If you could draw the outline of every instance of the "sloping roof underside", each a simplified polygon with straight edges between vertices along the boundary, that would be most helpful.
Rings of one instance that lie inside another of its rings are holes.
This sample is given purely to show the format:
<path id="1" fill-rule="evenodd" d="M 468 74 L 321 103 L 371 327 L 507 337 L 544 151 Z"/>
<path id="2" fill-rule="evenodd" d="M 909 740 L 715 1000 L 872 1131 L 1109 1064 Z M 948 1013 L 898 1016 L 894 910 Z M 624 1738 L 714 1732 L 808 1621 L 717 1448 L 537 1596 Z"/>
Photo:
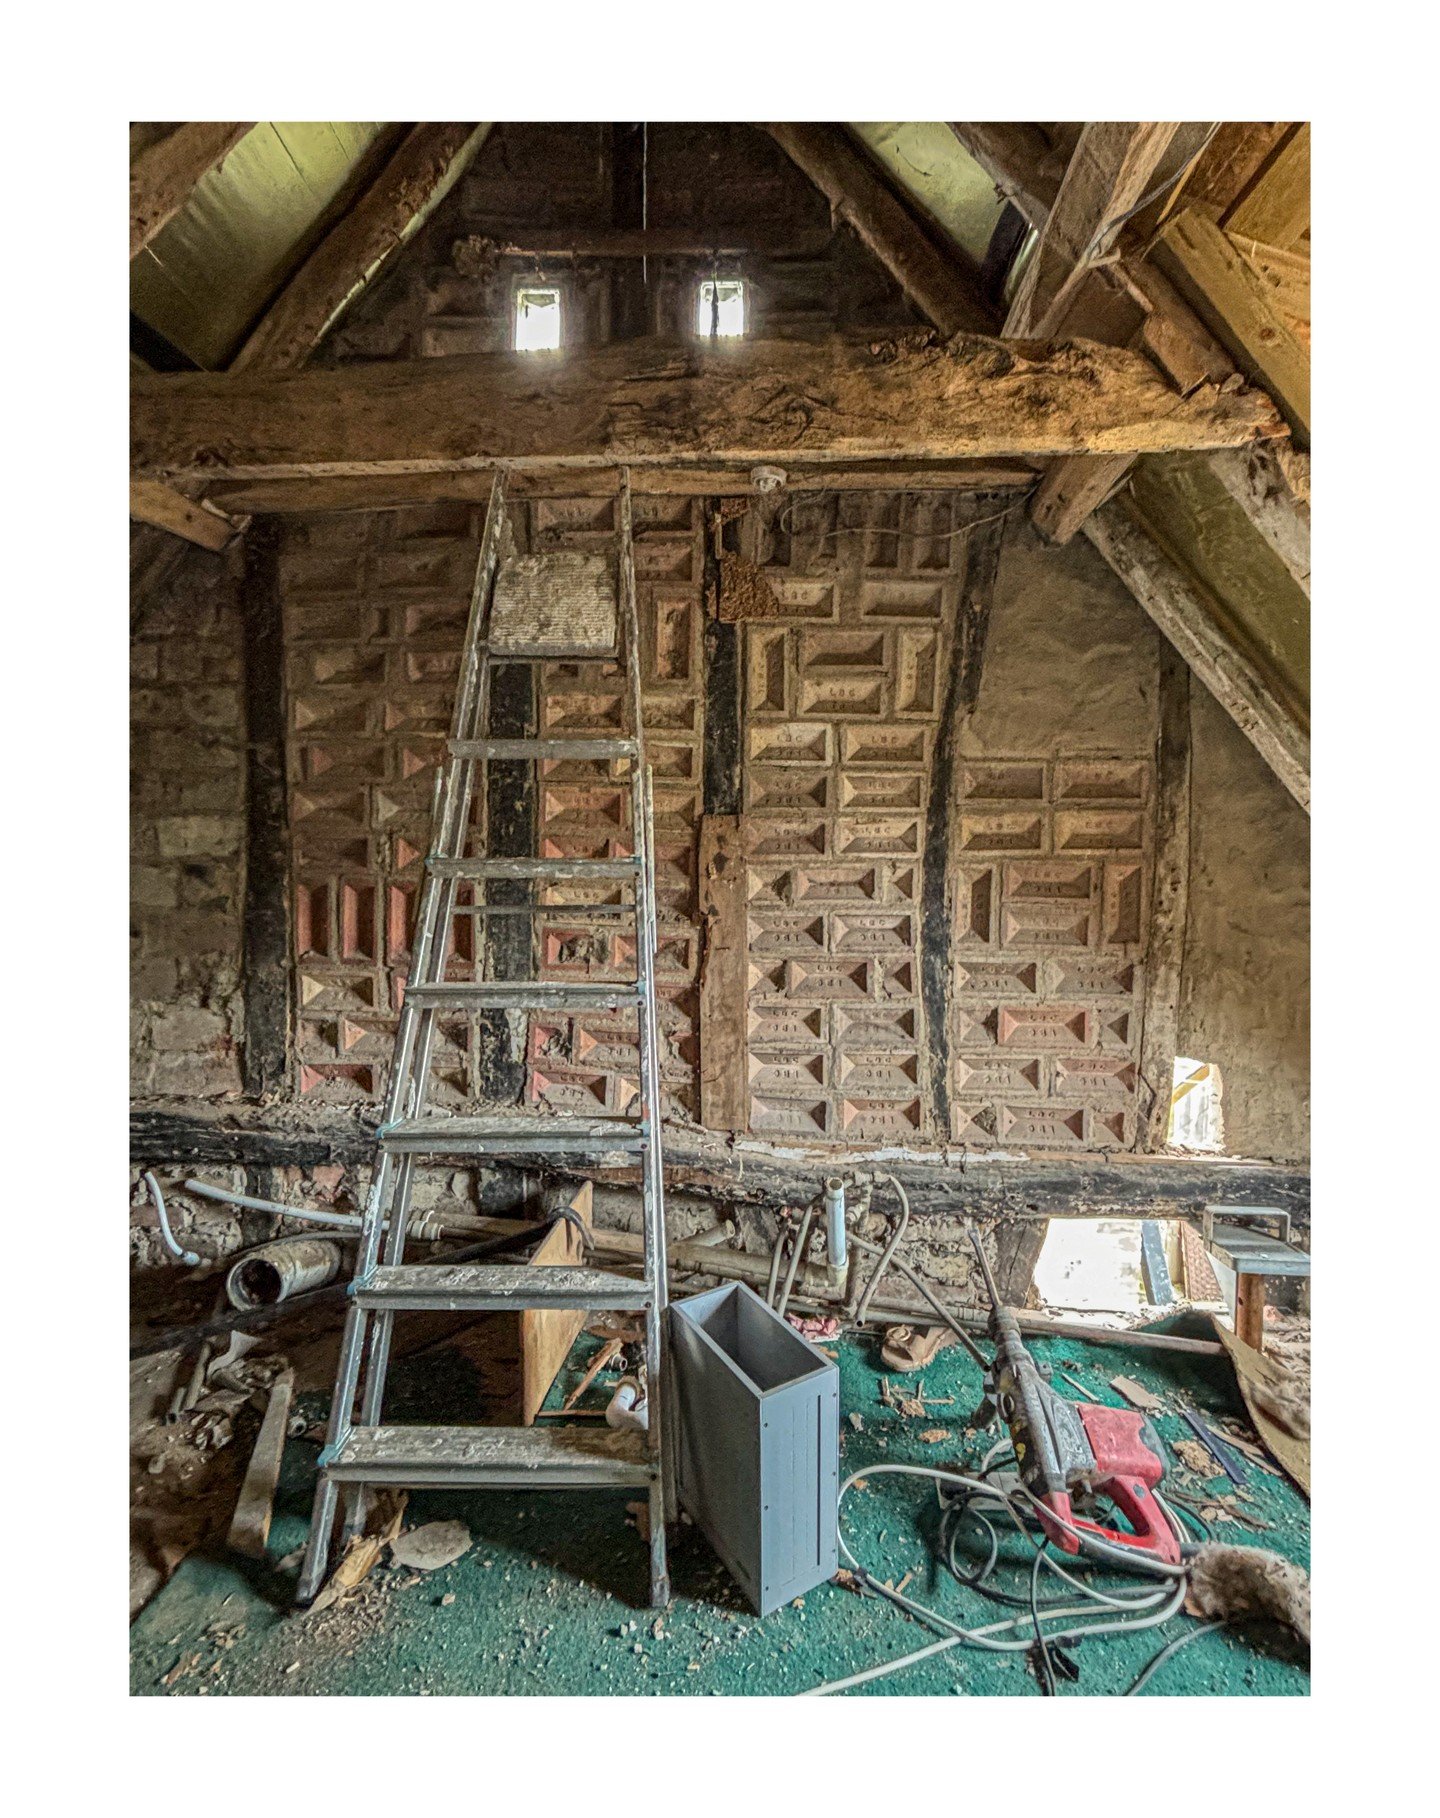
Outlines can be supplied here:
<path id="1" fill-rule="evenodd" d="M 186 205 L 131 264 L 131 310 L 203 369 L 219 369 L 227 365 L 256 319 L 333 220 L 376 171 L 404 128 L 384 123 L 266 123 L 258 123 L 200 183 Z"/>
<path id="2" fill-rule="evenodd" d="M 960 143 L 950 126 L 944 123 L 851 123 L 850 128 L 910 200 L 978 266 L 983 262 L 1005 205 L 994 183 Z"/>

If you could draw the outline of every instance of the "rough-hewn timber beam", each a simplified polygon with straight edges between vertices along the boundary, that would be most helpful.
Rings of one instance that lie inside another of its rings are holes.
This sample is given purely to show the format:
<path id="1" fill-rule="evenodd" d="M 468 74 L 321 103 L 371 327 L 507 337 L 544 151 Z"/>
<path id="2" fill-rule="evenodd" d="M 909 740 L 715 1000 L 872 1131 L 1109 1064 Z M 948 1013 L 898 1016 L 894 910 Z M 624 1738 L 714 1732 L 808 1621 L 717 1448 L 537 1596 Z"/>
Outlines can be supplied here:
<path id="1" fill-rule="evenodd" d="M 223 510 L 205 501 L 192 500 L 162 482 L 150 478 L 131 477 L 129 514 L 132 519 L 154 526 L 215 553 L 222 549 L 244 528 Z"/>
<path id="2" fill-rule="evenodd" d="M 1309 1172 L 1306 1168 L 1229 1158 L 1170 1157 L 1117 1154 L 995 1156 L 952 1149 L 903 1152 L 887 1149 L 873 1163 L 901 1177 L 917 1213 L 980 1218 L 1177 1215 L 1200 1211 L 1207 1203 L 1268 1204 L 1290 1210 L 1303 1230 L 1309 1224 Z M 232 1106 L 213 1114 L 167 1102 L 130 1113 L 131 1162 L 156 1167 L 369 1165 L 374 1159 L 374 1125 L 338 1109 L 308 1126 L 272 1127 L 273 1115 Z M 673 1189 L 707 1192 L 722 1200 L 770 1206 L 805 1203 L 842 1156 L 851 1167 L 865 1166 L 864 1150 L 827 1147 L 800 1149 L 667 1124 L 665 1134 L 667 1182 Z M 639 1179 L 631 1158 L 620 1156 L 613 1171 L 559 1162 L 553 1154 L 525 1152 L 506 1157 L 503 1165 L 556 1176 L 613 1173 L 617 1179 Z"/>
<path id="3" fill-rule="evenodd" d="M 999 192 L 1015 206 L 1033 228 L 1042 229 L 1059 192 L 1065 170 L 1065 159 L 1052 148 L 1040 127 L 1033 124 L 951 123 L 951 128 L 969 154 L 989 176 Z"/>
<path id="4" fill-rule="evenodd" d="M 254 123 L 195 122 L 179 124 L 174 130 L 142 151 L 130 165 L 130 258 L 135 258 L 180 210 L 201 180 L 250 129 Z"/>
<path id="5" fill-rule="evenodd" d="M 1308 123 L 1296 123 L 1222 217 L 1221 226 L 1238 240 L 1248 240 L 1285 251 L 1294 246 L 1310 227 L 1310 128 Z"/>
<path id="6" fill-rule="evenodd" d="M 1310 512 L 1308 482 L 1309 455 L 1281 444 L 1257 444 L 1248 449 L 1219 451 L 1209 457 L 1211 471 L 1246 513 L 1252 525 L 1281 560 L 1308 597 L 1310 593 Z M 1280 445 L 1287 449 L 1283 462 L 1274 451 Z"/>
<path id="7" fill-rule="evenodd" d="M 639 341 L 551 356 L 510 353 L 348 366 L 271 378 L 253 374 L 184 374 L 132 380 L 132 466 L 141 474 L 217 479 L 462 471 L 498 461 L 519 469 L 701 465 L 718 460 L 752 465 L 901 459 L 940 460 L 1186 450 L 1239 446 L 1284 432 L 1264 394 L 1206 387 L 1180 398 L 1143 355 L 1078 341 L 1051 348 L 965 337 L 937 346 L 933 335 L 916 333 L 876 342 L 744 341 L 735 346 Z"/>
<path id="8" fill-rule="evenodd" d="M 983 332 L 995 326 L 994 314 L 979 289 L 978 274 L 970 272 L 958 256 L 942 249 L 923 229 L 867 157 L 839 126 L 818 124 L 772 124 L 767 128 L 787 155 L 827 197 L 835 220 L 847 222 L 930 322 L 947 336 L 963 332 Z"/>
<path id="9" fill-rule="evenodd" d="M 231 363 L 230 371 L 290 372 L 300 369 L 348 305 L 412 239 L 482 145 L 490 127 L 474 123 L 427 123 L 413 126 L 378 178 L 302 264 Z"/>
<path id="10" fill-rule="evenodd" d="M 1300 805 L 1309 813 L 1309 731 L 1226 629 L 1219 606 L 1198 581 L 1167 554 L 1128 500 L 1122 497 L 1105 504 L 1084 523 L 1085 534 Z"/>
<path id="11" fill-rule="evenodd" d="M 1080 286 L 1099 261 L 1110 252 L 1125 216 L 1146 196 L 1179 128 L 1177 123 L 1094 122 L 1085 125 L 1037 245 L 1018 286 L 1003 330 L 1007 337 L 1048 339 L 1059 333 Z"/>

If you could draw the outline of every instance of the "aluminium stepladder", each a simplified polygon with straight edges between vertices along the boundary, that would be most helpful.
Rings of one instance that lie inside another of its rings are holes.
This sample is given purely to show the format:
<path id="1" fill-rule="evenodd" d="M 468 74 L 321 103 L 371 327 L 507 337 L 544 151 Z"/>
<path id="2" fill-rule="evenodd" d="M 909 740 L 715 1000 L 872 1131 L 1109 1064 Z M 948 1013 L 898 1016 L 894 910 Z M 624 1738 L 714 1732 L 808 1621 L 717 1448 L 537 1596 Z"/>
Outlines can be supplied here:
<path id="1" fill-rule="evenodd" d="M 608 650 L 596 647 L 594 623 L 576 626 L 583 649 L 564 648 L 566 611 L 551 614 L 543 649 L 490 636 L 506 524 L 504 472 L 493 485 L 472 595 L 447 754 L 437 777 L 431 842 L 349 1303 L 298 1602 L 312 1601 L 325 1577 L 342 1487 L 354 1532 L 369 1488 L 381 1486 L 644 1491 L 648 1497 L 650 1600 L 655 1608 L 669 1603 L 665 1518 L 669 1498 L 664 1382 L 666 1271 L 655 965 L 656 931 L 650 774 L 644 760 L 639 647 L 629 475 L 620 475 L 618 552 Z M 644 1313 L 647 1431 L 580 1424 L 510 1428 L 397 1426 L 382 1424 L 393 1317 L 404 1310 L 511 1311 L 532 1307 Z M 505 1155 L 525 1151 L 584 1161 L 640 1159 L 643 1193 L 644 1264 L 640 1279 L 585 1267 L 475 1264 L 406 1264 L 405 1247 L 415 1170 L 426 1162 Z M 636 1016 L 640 1119 L 526 1115 L 521 1109 L 461 1117 L 428 1113 L 427 1095 L 437 1014 L 494 1010 L 624 1010 Z M 559 884 L 604 886 L 610 913 L 634 921 L 636 978 L 623 983 L 446 980 L 448 950 L 461 880 L 473 882 L 472 914 L 517 913 L 515 904 L 491 905 L 486 881 L 525 883 L 533 921 L 569 907 L 538 900 Z M 609 774 L 628 767 L 631 855 L 617 858 L 490 858 L 472 852 L 472 799 L 484 818 L 484 766 L 489 759 L 533 762 L 601 762 Z M 493 665 L 574 656 L 585 662 L 623 657 L 629 731 L 621 738 L 487 737 Z"/>

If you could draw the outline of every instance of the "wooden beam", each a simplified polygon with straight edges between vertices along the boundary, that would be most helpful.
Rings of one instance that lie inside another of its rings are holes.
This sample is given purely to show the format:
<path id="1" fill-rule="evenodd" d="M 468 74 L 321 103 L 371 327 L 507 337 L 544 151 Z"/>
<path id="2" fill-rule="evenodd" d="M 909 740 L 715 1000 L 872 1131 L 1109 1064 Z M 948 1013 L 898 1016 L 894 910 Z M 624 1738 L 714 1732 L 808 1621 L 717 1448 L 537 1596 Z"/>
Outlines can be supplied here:
<path id="1" fill-rule="evenodd" d="M 1126 454 L 1111 456 L 1077 456 L 1052 463 L 1031 501 L 1030 514 L 1035 526 L 1048 541 L 1062 545 L 1071 541 L 1090 513 L 1115 491 L 1132 465 L 1134 456 Z"/>
<path id="2" fill-rule="evenodd" d="M 1082 453 L 1161 452 L 1242 445 L 1284 432 L 1267 397 L 1252 391 L 1203 387 L 1181 399 L 1142 355 L 1079 341 L 1048 349 L 961 336 L 945 346 L 918 332 L 880 341 L 633 342 L 548 355 L 512 353 L 356 364 L 283 376 L 186 374 L 132 380 L 132 466 L 140 473 L 206 479 L 458 472 L 502 461 L 518 469 L 669 466 L 725 461 L 754 465 L 897 459 L 947 460 Z"/>
<path id="3" fill-rule="evenodd" d="M 1167 1138 L 1175 1058 L 1179 1050 L 1179 1018 L 1189 894 L 1191 782 L 1190 670 L 1172 643 L 1162 639 L 1159 657 L 1160 728 L 1157 749 L 1158 791 L 1146 957 L 1144 1011 L 1139 1069 L 1141 1084 L 1141 1124 L 1138 1148 L 1151 1153 L 1163 1149 Z"/>
<path id="4" fill-rule="evenodd" d="M 1222 217 L 1221 226 L 1238 240 L 1250 240 L 1285 251 L 1294 247 L 1310 227 L 1310 126 L 1302 122 L 1291 129 Z"/>
<path id="5" fill-rule="evenodd" d="M 812 233 L 771 231 L 759 227 L 739 233 L 733 228 L 718 229 L 708 239 L 702 228 L 619 227 L 535 230 L 516 239 L 469 235 L 453 243 L 458 268 L 470 276 L 500 257 L 545 260 L 595 259 L 624 261 L 663 257 L 810 258 L 821 255 L 833 237 L 829 230 Z"/>
<path id="6" fill-rule="evenodd" d="M 302 367 L 343 312 L 413 238 L 477 152 L 490 129 L 486 123 L 432 123 L 413 126 L 373 186 L 347 212 L 295 273 L 231 363 L 231 371 L 293 372 Z"/>
<path id="7" fill-rule="evenodd" d="M 1295 339 L 1275 309 L 1266 290 L 1228 235 L 1200 210 L 1185 210 L 1163 229 L 1151 253 L 1156 263 L 1234 356 L 1243 372 L 1269 391 L 1299 437 L 1308 445 L 1310 409 L 1310 364 L 1307 350 Z"/>
<path id="8" fill-rule="evenodd" d="M 1177 123 L 1095 122 L 1084 126 L 1055 202 L 1011 304 L 1004 331 L 1006 337 L 1050 339 L 1060 332 L 1079 289 L 1090 272 L 1112 249 L 1124 217 L 1146 196 L 1179 128 Z"/>
<path id="9" fill-rule="evenodd" d="M 333 511 L 398 509 L 417 504 L 488 501 L 494 468 L 484 466 L 459 472 L 221 481 L 211 487 L 208 498 L 232 513 L 304 514 Z M 785 467 L 785 490 L 792 492 L 839 491 L 884 491 L 982 493 L 1030 489 L 1039 479 L 1040 469 L 1025 460 L 929 463 L 897 461 Z M 748 463 L 732 466 L 646 467 L 634 490 L 652 496 L 703 497 L 754 497 L 756 492 Z M 572 468 L 547 471 L 542 468 L 512 475 L 508 491 L 517 496 L 614 497 L 620 488 L 618 468 Z"/>
<path id="10" fill-rule="evenodd" d="M 924 1015 L 929 1132 L 935 1141 L 951 1141 L 951 1045 L 954 984 L 953 944 L 956 923 L 955 818 L 957 807 L 955 776 L 963 727 L 978 703 L 984 655 L 1005 528 L 1004 515 L 991 513 L 987 522 L 973 524 L 965 540 L 965 569 L 945 661 L 943 698 L 928 781 L 921 868 L 921 905 L 919 955 L 922 1010 Z"/>
<path id="11" fill-rule="evenodd" d="M 1308 457 L 1292 449 L 1286 462 L 1280 462 L 1270 445 L 1255 444 L 1251 449 L 1218 451 L 1209 458 L 1211 471 L 1245 512 L 1252 525 L 1281 560 L 1308 597 L 1310 593 L 1310 509 L 1308 493 Z"/>
<path id="12" fill-rule="evenodd" d="M 1042 229 L 1058 196 L 1065 170 L 1065 159 L 1055 151 L 1039 126 L 1030 124 L 951 123 L 952 130 L 970 155 L 993 181 L 997 190 L 1011 202 L 1033 228 Z"/>
<path id="13" fill-rule="evenodd" d="M 1308 327 L 1311 317 L 1311 261 L 1306 253 L 1280 249 L 1238 236 L 1231 232 L 1229 236 L 1242 257 L 1255 273 L 1270 298 L 1274 309 L 1289 323 L 1303 323 Z"/>
<path id="14" fill-rule="evenodd" d="M 883 1150 L 877 1162 L 902 1178 L 917 1213 L 952 1217 L 959 1198 L 979 1220 L 1016 1217 L 1171 1216 L 1201 1211 L 1207 1203 L 1266 1204 L 1290 1210 L 1302 1230 L 1309 1222 L 1309 1169 L 1228 1157 L 1148 1156 L 1120 1153 L 993 1155 L 946 1147 L 923 1150 Z M 153 1167 L 368 1165 L 374 1158 L 374 1124 L 341 1107 L 276 1127 L 273 1114 L 240 1105 L 198 1109 L 193 1100 L 132 1111 L 129 1132 L 132 1164 Z M 667 1123 L 664 1135 L 668 1184 L 674 1192 L 694 1188 L 728 1201 L 774 1206 L 807 1202 L 842 1154 L 854 1164 L 866 1151 L 853 1147 L 780 1145 Z M 603 1172 L 580 1164 L 560 1166 L 553 1155 L 524 1152 L 496 1165 L 557 1177 Z M 619 1164 L 612 1172 L 634 1182 L 639 1171 Z"/>
<path id="15" fill-rule="evenodd" d="M 977 277 L 955 254 L 943 250 L 923 229 L 862 150 L 837 126 L 814 124 L 771 124 L 767 128 L 785 153 L 828 198 L 834 220 L 847 223 L 925 317 L 946 337 L 965 332 L 983 332 L 994 327 L 994 313 L 980 292 Z"/>
<path id="16" fill-rule="evenodd" d="M 1147 196 L 1181 129 L 1176 123 L 1098 123 L 1084 125 L 1058 194 L 1014 296 L 1004 329 L 1007 335 L 1051 338 L 1063 332 L 1093 274 L 1110 252 L 1125 218 Z M 1054 463 L 1032 503 L 1031 516 L 1041 534 L 1058 543 L 1069 542 L 1091 510 L 1116 489 L 1130 463 L 1130 457 L 1081 457 Z"/>
<path id="17" fill-rule="evenodd" d="M 1112 499 L 1085 521 L 1085 534 L 1296 800 L 1309 813 L 1309 733 L 1225 628 L 1221 608 L 1204 587 L 1165 552 L 1128 499 Z"/>
<path id="18" fill-rule="evenodd" d="M 151 525 L 213 552 L 224 549 L 244 527 L 223 510 L 204 500 L 191 500 L 170 486 L 151 478 L 131 477 L 129 514 L 132 519 Z"/>
<path id="19" fill-rule="evenodd" d="M 282 1094 L 291 1080 L 293 970 L 290 918 L 290 848 L 285 756 L 285 670 L 280 573 L 281 528 L 271 520 L 253 525 L 244 545 L 245 568 L 239 595 L 243 633 L 246 755 L 246 855 L 242 939 L 242 981 L 244 1008 L 243 1081 L 247 1095 L 262 1101 Z"/>
<path id="20" fill-rule="evenodd" d="M 130 165 L 130 258 L 135 258 L 180 210 L 201 180 L 251 128 L 254 123 L 193 122 L 179 124 L 174 131 L 143 149 Z"/>
<path id="21" fill-rule="evenodd" d="M 524 1309 L 517 1318 L 520 1361 L 520 1422 L 531 1427 L 588 1315 L 586 1311 L 533 1307 Z M 530 1266 L 586 1266 L 588 1258 L 586 1243 L 572 1221 L 557 1222 L 530 1258 Z M 593 1182 L 587 1181 L 548 1188 L 542 1195 L 542 1216 L 556 1218 L 564 1210 L 573 1211 L 587 1229 L 593 1229 Z"/>
<path id="22" fill-rule="evenodd" d="M 746 1129 L 746 1021 L 745 980 L 747 961 L 745 918 L 745 863 L 739 815 L 708 813 L 701 817 L 698 856 L 699 898 L 702 933 L 699 980 L 701 1121 L 707 1128 L 726 1132 Z"/>

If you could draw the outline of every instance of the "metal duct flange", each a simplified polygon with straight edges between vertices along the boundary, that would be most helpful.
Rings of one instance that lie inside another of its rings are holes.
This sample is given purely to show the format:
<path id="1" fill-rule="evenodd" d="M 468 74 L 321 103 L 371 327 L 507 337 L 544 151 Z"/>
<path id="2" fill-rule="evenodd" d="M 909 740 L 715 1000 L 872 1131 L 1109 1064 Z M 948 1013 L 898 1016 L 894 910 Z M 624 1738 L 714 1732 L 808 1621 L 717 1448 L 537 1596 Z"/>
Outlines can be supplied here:
<path id="1" fill-rule="evenodd" d="M 324 1287 L 336 1278 L 340 1269 L 342 1253 L 338 1243 L 322 1238 L 298 1237 L 279 1240 L 255 1249 L 236 1261 L 227 1274 L 226 1289 L 230 1304 L 243 1312 L 278 1304 L 292 1296 Z"/>

